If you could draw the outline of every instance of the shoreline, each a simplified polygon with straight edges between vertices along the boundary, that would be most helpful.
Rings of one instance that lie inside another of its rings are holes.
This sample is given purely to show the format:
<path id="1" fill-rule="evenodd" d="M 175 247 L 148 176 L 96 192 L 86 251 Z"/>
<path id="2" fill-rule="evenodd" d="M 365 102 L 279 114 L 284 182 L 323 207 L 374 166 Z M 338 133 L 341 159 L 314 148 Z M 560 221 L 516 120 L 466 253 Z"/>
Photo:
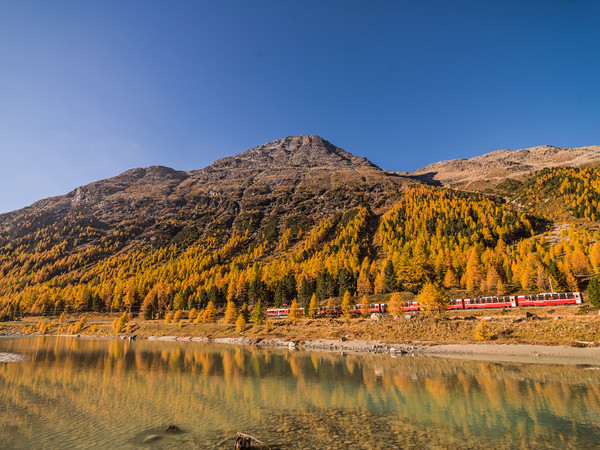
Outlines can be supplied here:
<path id="1" fill-rule="evenodd" d="M 600 346 L 576 347 L 561 345 L 523 344 L 517 343 L 446 343 L 417 341 L 410 343 L 392 343 L 381 340 L 347 339 L 328 339 L 320 338 L 305 340 L 298 339 L 231 337 L 212 338 L 208 337 L 174 336 L 158 336 L 136 337 L 79 334 L 75 335 L 56 335 L 52 334 L 38 335 L 11 333 L 0 337 L 18 337 L 45 336 L 157 341 L 168 342 L 199 342 L 232 345 L 247 345 L 294 350 L 355 353 L 387 354 L 393 357 L 405 357 L 424 356 L 438 358 L 507 363 L 578 365 L 599 366 L 593 369 L 600 370 Z M 0 362 L 22 362 L 19 358 L 0 358 Z"/>

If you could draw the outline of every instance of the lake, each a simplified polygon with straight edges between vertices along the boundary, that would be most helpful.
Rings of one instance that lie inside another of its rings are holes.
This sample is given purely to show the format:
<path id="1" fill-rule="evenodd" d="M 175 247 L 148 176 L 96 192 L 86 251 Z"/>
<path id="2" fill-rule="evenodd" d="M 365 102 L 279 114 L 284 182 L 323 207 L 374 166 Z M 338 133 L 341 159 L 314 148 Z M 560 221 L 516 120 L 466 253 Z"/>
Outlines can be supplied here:
<path id="1" fill-rule="evenodd" d="M 38 337 L 0 338 L 0 351 L 26 355 L 26 362 L 0 363 L 0 432 L 2 448 L 233 448 L 236 432 L 248 433 L 275 448 L 359 448 L 378 449 L 418 447 L 435 448 L 596 448 L 600 438 L 600 370 L 594 366 L 570 366 L 479 362 L 405 356 L 394 358 L 387 354 L 347 354 L 186 342 L 136 341 L 66 337 Z M 169 425 L 178 426 L 180 433 L 164 432 Z"/>

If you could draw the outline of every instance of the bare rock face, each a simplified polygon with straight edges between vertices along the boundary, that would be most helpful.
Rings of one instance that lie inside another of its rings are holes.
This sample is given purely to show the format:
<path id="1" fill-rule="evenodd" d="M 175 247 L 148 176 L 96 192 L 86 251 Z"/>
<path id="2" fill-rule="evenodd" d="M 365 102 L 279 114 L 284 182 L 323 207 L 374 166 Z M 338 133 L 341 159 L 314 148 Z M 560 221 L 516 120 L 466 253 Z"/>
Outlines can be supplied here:
<path id="1" fill-rule="evenodd" d="M 290 203 L 299 202 L 321 196 L 328 191 L 345 188 L 350 191 L 358 190 L 368 194 L 380 193 L 407 182 L 407 178 L 391 174 L 377 167 L 366 159 L 355 156 L 337 147 L 317 136 L 297 136 L 289 137 L 256 147 L 233 157 L 224 158 L 203 169 L 190 172 L 190 176 L 180 187 L 178 191 L 186 198 L 203 202 L 219 200 L 223 201 L 232 200 L 238 203 L 242 209 L 253 204 L 264 206 L 282 200 Z"/>
<path id="2" fill-rule="evenodd" d="M 307 168 L 327 166 L 336 168 L 342 166 L 361 166 L 379 169 L 365 158 L 355 156 L 337 147 L 318 136 L 303 135 L 283 138 L 251 149 L 236 156 L 220 159 L 207 168 L 212 170 L 240 168 L 246 169 L 253 168 L 288 169 L 292 167 Z"/>
<path id="3" fill-rule="evenodd" d="M 415 178 L 456 188 L 475 187 L 481 188 L 485 185 L 494 185 L 507 178 L 514 178 L 549 167 L 564 166 L 582 166 L 597 163 L 600 159 L 600 146 L 593 146 L 577 148 L 561 148 L 550 146 L 539 146 L 531 148 L 518 150 L 499 150 L 480 156 L 468 159 L 458 159 L 437 162 L 417 170 L 411 175 Z"/>
<path id="4" fill-rule="evenodd" d="M 275 213 L 282 216 L 302 213 L 316 221 L 335 212 L 363 204 L 375 210 L 389 204 L 402 185 L 412 182 L 409 178 L 379 168 L 366 159 L 350 154 L 318 136 L 294 136 L 267 143 L 234 156 L 221 159 L 202 169 L 186 172 L 159 166 L 132 169 L 112 178 L 82 186 L 65 195 L 41 200 L 26 208 L 0 215 L 0 244 L 44 227 L 55 226 L 62 230 L 77 229 L 81 236 L 76 241 L 93 243 L 93 239 L 80 230 L 92 228 L 97 238 L 120 229 L 131 239 L 159 240 L 172 237 L 191 226 L 193 235 L 217 229 L 226 234 L 234 229 L 256 231 Z"/>

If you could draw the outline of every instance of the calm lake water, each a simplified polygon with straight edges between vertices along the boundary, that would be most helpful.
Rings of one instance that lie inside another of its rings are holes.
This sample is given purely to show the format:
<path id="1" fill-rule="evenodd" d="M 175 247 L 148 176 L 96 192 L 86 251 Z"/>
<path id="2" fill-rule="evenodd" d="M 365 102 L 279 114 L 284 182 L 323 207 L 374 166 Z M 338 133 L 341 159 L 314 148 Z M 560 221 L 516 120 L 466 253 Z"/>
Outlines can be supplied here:
<path id="1" fill-rule="evenodd" d="M 600 438 L 600 369 L 589 367 L 487 363 L 404 356 L 337 354 L 185 342 L 130 341 L 59 337 L 30 337 L 22 338 L 0 338 L 0 351 L 24 354 L 28 361 L 19 363 L 0 363 L 0 448 L 232 448 L 238 430 L 256 437 L 274 448 L 360 448 L 377 449 L 417 447 L 436 448 L 597 448 Z M 182 431 L 172 435 L 164 432 L 168 425 L 177 425 Z"/>

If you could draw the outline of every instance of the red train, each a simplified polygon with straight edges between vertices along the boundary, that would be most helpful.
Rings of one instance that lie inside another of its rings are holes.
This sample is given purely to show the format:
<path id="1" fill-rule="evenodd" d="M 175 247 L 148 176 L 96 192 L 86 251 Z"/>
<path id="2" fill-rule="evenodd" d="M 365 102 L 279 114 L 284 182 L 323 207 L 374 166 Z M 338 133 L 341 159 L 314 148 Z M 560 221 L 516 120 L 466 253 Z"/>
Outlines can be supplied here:
<path id="1" fill-rule="evenodd" d="M 544 293 L 527 295 L 509 296 L 496 296 L 476 298 L 458 299 L 451 300 L 448 309 L 453 310 L 507 308 L 538 306 L 556 306 L 574 304 L 581 304 L 583 301 L 582 292 L 567 292 L 565 293 Z M 320 307 L 317 313 L 318 316 L 339 316 L 343 313 L 341 305 L 332 307 Z M 368 305 L 368 313 L 386 313 L 388 308 L 388 303 L 376 303 Z M 267 309 L 267 317 L 287 317 L 289 314 L 289 308 L 278 308 L 276 309 Z M 416 300 L 411 302 L 402 302 L 402 311 L 418 311 L 420 308 Z M 350 307 L 350 312 L 354 314 L 362 314 L 362 304 L 355 304 Z M 304 316 L 304 308 L 299 308 L 299 314 Z"/>

